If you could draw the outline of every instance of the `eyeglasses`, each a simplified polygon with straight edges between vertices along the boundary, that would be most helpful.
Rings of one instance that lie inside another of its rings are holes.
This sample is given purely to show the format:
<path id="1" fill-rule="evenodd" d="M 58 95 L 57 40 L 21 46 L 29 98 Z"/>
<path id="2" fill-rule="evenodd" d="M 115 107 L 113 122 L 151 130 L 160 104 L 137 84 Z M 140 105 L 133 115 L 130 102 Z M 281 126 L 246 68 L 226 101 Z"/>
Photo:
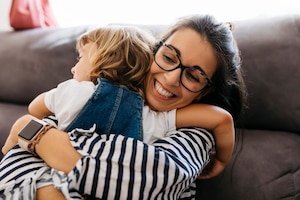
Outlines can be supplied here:
<path id="1" fill-rule="evenodd" d="M 212 83 L 212 82 L 201 67 L 197 66 L 188 67 L 183 65 L 178 55 L 178 50 L 173 47 L 173 46 L 160 42 L 160 43 L 156 52 L 154 56 L 154 60 L 155 62 L 162 70 L 167 71 L 173 71 L 179 68 L 181 69 L 180 80 L 181 84 L 189 91 L 195 93 L 197 93 L 204 89 L 205 87 L 209 87 Z"/>

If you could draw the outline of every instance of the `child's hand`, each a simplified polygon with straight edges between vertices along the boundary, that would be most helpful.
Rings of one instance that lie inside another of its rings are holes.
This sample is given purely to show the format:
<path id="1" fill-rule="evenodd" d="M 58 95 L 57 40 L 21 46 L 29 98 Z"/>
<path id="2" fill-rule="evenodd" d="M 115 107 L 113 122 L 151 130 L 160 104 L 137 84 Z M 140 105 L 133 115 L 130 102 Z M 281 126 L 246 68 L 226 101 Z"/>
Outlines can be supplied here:
<path id="1" fill-rule="evenodd" d="M 221 173 L 224 169 L 226 165 L 217 159 L 213 159 L 209 164 L 205 166 L 200 175 L 199 177 L 198 175 L 198 179 L 207 179 L 212 178 L 216 176 Z"/>

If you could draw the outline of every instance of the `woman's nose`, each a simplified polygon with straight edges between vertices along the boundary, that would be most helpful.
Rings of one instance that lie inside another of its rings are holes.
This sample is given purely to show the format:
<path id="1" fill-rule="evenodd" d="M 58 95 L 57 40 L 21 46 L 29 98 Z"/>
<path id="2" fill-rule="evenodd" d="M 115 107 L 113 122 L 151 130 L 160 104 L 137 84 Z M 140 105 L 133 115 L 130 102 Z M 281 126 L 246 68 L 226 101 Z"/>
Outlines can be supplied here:
<path id="1" fill-rule="evenodd" d="M 181 70 L 180 68 L 172 71 L 165 72 L 164 74 L 166 81 L 167 84 L 171 86 L 176 86 L 177 88 L 180 84 L 180 80 Z"/>

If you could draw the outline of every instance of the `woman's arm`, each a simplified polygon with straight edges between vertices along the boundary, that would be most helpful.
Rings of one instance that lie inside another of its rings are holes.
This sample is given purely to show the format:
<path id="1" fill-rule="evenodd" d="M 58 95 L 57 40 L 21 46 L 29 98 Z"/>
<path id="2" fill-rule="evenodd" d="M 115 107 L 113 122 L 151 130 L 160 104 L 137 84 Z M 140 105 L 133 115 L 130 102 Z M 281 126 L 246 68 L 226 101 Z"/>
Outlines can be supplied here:
<path id="1" fill-rule="evenodd" d="M 50 166 L 54 168 L 64 172 L 66 174 L 68 174 L 75 166 L 75 165 L 82 156 L 81 154 L 77 152 L 71 144 L 69 138 L 68 134 L 62 131 L 52 128 L 45 134 L 35 148 L 36 153 Z"/>
<path id="2" fill-rule="evenodd" d="M 3 147 L 2 148 L 2 152 L 4 155 L 14 146 L 18 143 L 18 133 L 24 126 L 25 125 L 24 122 L 28 122 L 29 117 L 30 118 L 28 114 L 27 117 L 23 117 L 17 120 L 13 125 L 10 131 L 10 133 Z M 39 119 L 41 119 L 45 116 L 52 114 L 48 109 L 44 103 L 45 93 L 43 93 L 39 95 L 29 104 L 28 109 L 29 113 L 33 116 Z"/>
<path id="3" fill-rule="evenodd" d="M 214 141 L 212 136 L 209 132 L 199 129 L 182 129 L 167 137 L 158 140 L 151 145 L 146 144 L 141 141 L 119 135 L 111 135 L 108 137 L 102 137 L 95 133 L 92 137 L 78 144 L 84 149 L 88 147 L 90 154 L 82 157 L 80 161 L 68 176 L 70 178 L 71 188 L 79 189 L 80 193 L 86 193 L 102 199 L 120 199 L 120 195 L 125 199 L 143 199 L 143 195 L 148 198 L 161 199 L 178 199 L 180 194 L 197 178 L 203 167 L 208 161 L 211 149 L 214 147 Z"/>
<path id="4" fill-rule="evenodd" d="M 211 105 L 205 104 L 192 104 L 188 106 L 177 110 L 176 117 L 176 128 L 185 127 L 201 127 L 212 131 L 214 135 L 216 142 L 216 156 L 215 165 L 212 173 L 217 174 L 222 171 L 229 161 L 230 161 L 234 146 L 235 135 L 233 119 L 230 113 L 223 109 L 219 107 Z M 210 177 L 208 174 L 206 177 Z"/>
<path id="5" fill-rule="evenodd" d="M 214 147 L 214 141 L 212 135 L 206 131 L 194 129 L 183 129 L 169 136 L 156 141 L 153 145 L 149 145 L 137 140 L 119 135 L 113 135 L 102 137 L 95 133 L 90 137 L 77 144 L 83 148 L 79 151 L 84 152 L 84 157 L 74 149 L 70 142 L 68 134 L 52 128 L 43 135 L 40 140 L 35 149 L 36 153 L 50 166 L 64 172 L 67 176 L 70 190 L 78 190 L 82 194 L 87 194 L 101 198 L 115 198 L 119 195 L 129 194 L 131 196 L 138 199 L 150 194 L 157 197 L 162 197 L 159 195 L 166 195 L 166 199 L 178 198 L 181 193 L 194 181 L 201 171 L 204 165 L 208 162 L 211 149 Z M 25 125 L 32 117 L 27 116 L 20 125 Z M 129 192 L 123 194 L 124 190 Z"/>
<path id="6" fill-rule="evenodd" d="M 39 95 L 29 104 L 28 109 L 29 113 L 34 116 L 38 118 L 39 119 L 41 119 L 46 116 L 53 114 L 46 106 L 45 103 L 45 93 L 43 93 Z"/>
<path id="7" fill-rule="evenodd" d="M 75 167 L 75 163 L 83 156 L 77 152 L 71 144 L 69 138 L 68 134 L 62 131 L 53 128 L 49 130 L 43 135 L 39 143 L 35 146 L 35 150 L 40 157 L 49 165 L 54 168 L 64 172 L 67 174 Z M 24 115 L 15 122 L 12 128 L 11 132 L 16 138 L 14 143 L 16 144 L 18 139 L 17 133 L 31 120 L 36 118 L 30 115 Z M 2 149 L 5 153 L 10 149 L 6 143 Z M 10 139 L 8 137 L 7 141 Z"/>
<path id="8" fill-rule="evenodd" d="M 3 147 L 2 148 L 2 152 L 4 155 L 13 147 L 18 143 L 18 132 L 30 121 L 32 117 L 30 115 L 26 115 L 16 120 L 16 121 L 13 125 L 7 138 Z"/>

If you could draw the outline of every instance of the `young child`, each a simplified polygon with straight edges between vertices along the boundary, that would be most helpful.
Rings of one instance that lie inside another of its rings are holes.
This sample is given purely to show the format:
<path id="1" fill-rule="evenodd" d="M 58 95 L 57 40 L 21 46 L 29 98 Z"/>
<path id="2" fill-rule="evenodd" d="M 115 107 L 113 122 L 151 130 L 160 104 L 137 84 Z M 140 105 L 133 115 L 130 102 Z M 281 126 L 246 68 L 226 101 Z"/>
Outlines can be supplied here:
<path id="1" fill-rule="evenodd" d="M 145 77 L 153 60 L 153 50 L 154 38 L 136 28 L 108 26 L 96 29 L 82 36 L 78 42 L 77 47 L 79 54 L 79 59 L 76 65 L 72 69 L 73 79 L 64 82 L 60 84 L 56 88 L 41 94 L 33 100 L 29 106 L 29 113 L 35 117 L 41 119 L 48 115 L 54 114 L 58 122 L 58 128 L 62 130 L 72 130 L 75 128 L 79 128 L 87 133 L 95 131 L 100 134 L 107 134 L 112 133 L 121 134 L 134 132 L 141 128 L 139 124 L 140 119 L 142 118 L 142 126 L 141 132 L 142 136 L 136 135 L 137 139 L 141 139 L 146 143 L 151 143 L 157 139 L 169 134 L 181 127 L 202 127 L 213 131 L 215 137 L 217 148 L 217 160 L 221 162 L 229 158 L 232 151 L 234 139 L 234 129 L 232 117 L 228 112 L 220 108 L 214 106 L 201 104 L 193 104 L 183 108 L 166 112 L 153 111 L 143 102 Z M 113 129 L 106 130 L 106 124 L 103 120 L 107 118 L 107 110 L 113 110 L 112 108 L 115 104 L 108 105 L 113 99 L 117 99 L 112 91 L 121 89 L 129 94 L 129 97 L 118 106 L 127 108 L 129 117 L 120 116 L 126 127 L 117 126 Z M 87 102 L 92 101 L 95 94 L 98 90 L 97 97 L 101 103 L 100 110 L 96 109 L 91 113 L 97 118 L 90 118 L 83 122 L 74 122 L 84 106 Z M 2 150 L 4 154 L 10 149 L 17 144 L 18 138 L 17 134 L 20 127 L 14 126 Z M 137 105 L 136 109 L 129 106 L 131 105 Z M 140 112 L 140 117 L 136 116 Z"/>

